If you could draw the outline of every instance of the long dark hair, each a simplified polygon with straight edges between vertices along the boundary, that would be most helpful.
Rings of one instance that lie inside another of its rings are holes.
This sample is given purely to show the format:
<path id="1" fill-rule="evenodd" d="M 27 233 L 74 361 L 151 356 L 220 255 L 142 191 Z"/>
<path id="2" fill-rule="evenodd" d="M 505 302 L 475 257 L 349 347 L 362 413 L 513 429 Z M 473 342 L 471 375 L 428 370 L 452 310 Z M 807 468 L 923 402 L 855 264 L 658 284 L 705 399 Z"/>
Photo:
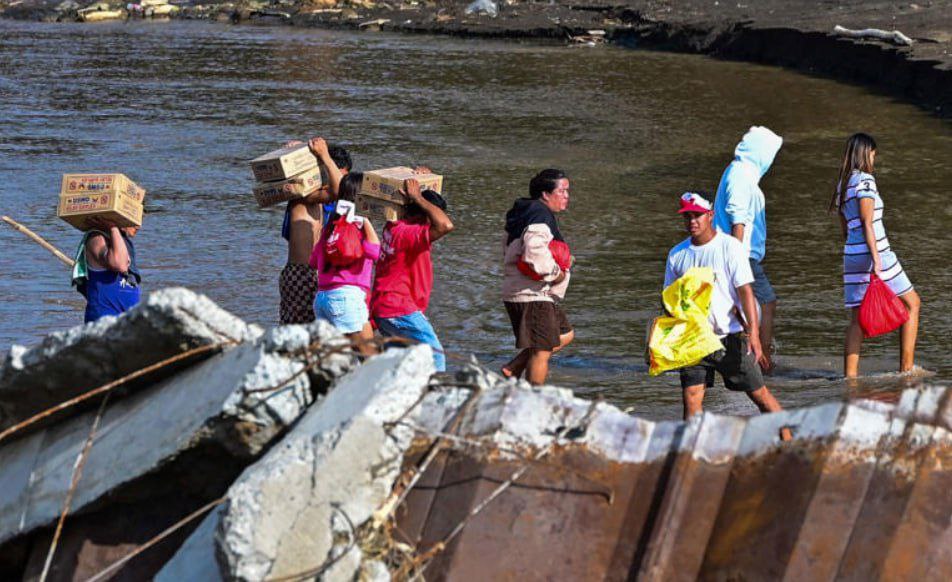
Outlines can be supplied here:
<path id="1" fill-rule="evenodd" d="M 363 177 L 363 173 L 357 172 L 346 174 L 341 180 L 338 190 L 338 200 L 345 200 L 351 202 L 355 202 L 361 188 Z M 327 238 L 333 233 L 335 223 L 341 216 L 336 211 L 331 214 L 324 229 L 327 229 Z"/>
<path id="2" fill-rule="evenodd" d="M 345 200 L 351 202 L 356 202 L 356 198 L 361 189 L 363 174 L 359 172 L 345 174 L 341 180 L 338 189 L 338 200 Z M 330 216 L 325 226 L 323 227 L 322 236 L 325 241 L 329 240 L 334 231 L 336 221 L 343 216 L 335 211 Z M 331 271 L 333 267 L 330 263 L 325 261 L 323 268 L 324 273 Z"/>
<path id="3" fill-rule="evenodd" d="M 841 210 L 847 188 L 853 171 L 858 171 L 871 174 L 874 170 L 873 154 L 877 148 L 876 142 L 872 136 L 864 133 L 854 133 L 847 141 L 843 159 L 838 178 L 835 184 L 829 208 L 830 212 Z"/>

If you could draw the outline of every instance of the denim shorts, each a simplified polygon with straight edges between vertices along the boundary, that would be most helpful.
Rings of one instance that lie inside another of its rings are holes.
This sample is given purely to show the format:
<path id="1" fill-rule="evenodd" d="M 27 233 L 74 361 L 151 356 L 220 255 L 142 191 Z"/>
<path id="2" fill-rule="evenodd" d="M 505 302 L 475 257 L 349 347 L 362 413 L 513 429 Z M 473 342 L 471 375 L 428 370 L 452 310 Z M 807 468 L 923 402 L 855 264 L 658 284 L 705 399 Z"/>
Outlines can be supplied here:
<path id="1" fill-rule="evenodd" d="M 446 360 L 443 348 L 434 330 L 427 317 L 420 310 L 407 315 L 388 318 L 374 318 L 377 326 L 382 335 L 386 337 L 401 337 L 430 345 L 433 351 L 434 365 L 436 370 L 441 372 L 446 370 Z"/>
<path id="2" fill-rule="evenodd" d="M 750 266 L 754 277 L 754 281 L 752 287 L 755 296 L 759 304 L 765 304 L 777 301 L 777 297 L 760 262 L 750 258 Z"/>
<path id="3" fill-rule="evenodd" d="M 369 314 L 364 290 L 356 286 L 346 285 L 331 290 L 319 291 L 316 296 L 314 304 L 314 309 L 317 319 L 324 319 L 333 325 L 342 333 L 346 334 L 359 332 L 369 320 Z"/>

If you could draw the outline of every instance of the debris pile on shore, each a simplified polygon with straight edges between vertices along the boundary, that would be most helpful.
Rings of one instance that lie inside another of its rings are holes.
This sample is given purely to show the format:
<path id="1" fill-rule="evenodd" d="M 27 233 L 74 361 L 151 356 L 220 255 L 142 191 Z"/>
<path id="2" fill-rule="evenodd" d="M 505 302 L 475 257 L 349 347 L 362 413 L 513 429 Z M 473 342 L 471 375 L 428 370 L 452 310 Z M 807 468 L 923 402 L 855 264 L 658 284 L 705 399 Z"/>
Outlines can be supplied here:
<path id="1" fill-rule="evenodd" d="M 53 579 L 155 578 L 159 580 L 366 579 L 493 579 L 696 578 L 947 578 L 952 576 L 952 501 L 952 389 L 934 387 L 905 391 L 898 404 L 838 402 L 749 418 L 704 413 L 687 422 L 653 422 L 628 415 L 605 403 L 577 398 L 568 389 L 529 386 L 470 365 L 454 377 L 434 373 L 428 345 L 391 350 L 358 364 L 348 341 L 325 323 L 260 330 L 186 289 L 165 289 L 122 316 L 51 335 L 33 349 L 13 347 L 0 368 L 0 577 L 36 579 L 45 569 Z M 778 438 L 784 427 L 793 430 L 791 443 Z"/>

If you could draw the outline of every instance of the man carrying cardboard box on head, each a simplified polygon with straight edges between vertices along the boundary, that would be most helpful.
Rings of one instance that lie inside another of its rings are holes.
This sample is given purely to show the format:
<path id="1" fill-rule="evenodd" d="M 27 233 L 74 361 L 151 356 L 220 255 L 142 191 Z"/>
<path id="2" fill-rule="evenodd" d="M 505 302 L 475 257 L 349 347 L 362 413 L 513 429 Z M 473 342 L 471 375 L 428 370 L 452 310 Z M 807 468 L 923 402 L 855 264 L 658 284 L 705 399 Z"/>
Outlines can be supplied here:
<path id="1" fill-rule="evenodd" d="M 322 224 L 322 205 L 335 201 L 342 174 L 322 137 L 310 139 L 308 145 L 311 151 L 326 168 L 328 176 L 328 187 L 320 189 L 305 198 L 289 202 L 281 234 L 288 242 L 288 260 L 280 276 L 279 287 L 281 300 L 280 324 L 309 323 L 315 320 L 313 305 L 318 286 L 317 272 L 308 264 L 313 249 L 320 236 Z"/>
<path id="2" fill-rule="evenodd" d="M 136 262 L 136 255 L 133 240 L 139 229 L 136 225 L 120 228 L 100 217 L 87 219 L 92 229 L 86 232 L 77 249 L 72 275 L 72 283 L 87 300 L 83 322 L 89 323 L 108 315 L 119 315 L 139 303 L 141 277 Z"/>
<path id="3" fill-rule="evenodd" d="M 388 222 L 384 227 L 371 302 L 371 312 L 378 329 L 385 336 L 406 338 L 428 344 L 433 348 L 434 363 L 437 371 L 445 371 L 445 355 L 441 344 L 425 313 L 428 306 L 433 283 L 432 262 L 430 252 L 433 243 L 453 230 L 454 226 L 446 213 L 446 201 L 433 190 L 422 191 L 419 182 L 414 179 L 407 179 L 401 192 L 408 200 L 404 218 Z"/>

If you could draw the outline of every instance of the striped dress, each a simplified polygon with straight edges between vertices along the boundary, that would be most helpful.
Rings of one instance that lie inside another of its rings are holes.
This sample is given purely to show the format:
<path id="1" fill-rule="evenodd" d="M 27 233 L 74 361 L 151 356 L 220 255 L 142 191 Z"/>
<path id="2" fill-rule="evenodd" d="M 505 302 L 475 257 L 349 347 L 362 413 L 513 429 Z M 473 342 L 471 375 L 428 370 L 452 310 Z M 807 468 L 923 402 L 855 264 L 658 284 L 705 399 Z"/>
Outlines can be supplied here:
<path id="1" fill-rule="evenodd" d="M 878 192 L 874 176 L 855 170 L 851 175 L 841 208 L 842 213 L 847 223 L 847 236 L 844 248 L 843 274 L 845 307 L 850 308 L 859 307 L 867 289 L 873 269 L 873 260 L 865 239 L 862 222 L 860 218 L 860 200 L 864 198 L 872 199 L 874 203 L 873 228 L 882 267 L 882 278 L 896 295 L 902 295 L 912 290 L 913 286 L 895 254 L 891 249 L 882 220 L 884 204 Z"/>

